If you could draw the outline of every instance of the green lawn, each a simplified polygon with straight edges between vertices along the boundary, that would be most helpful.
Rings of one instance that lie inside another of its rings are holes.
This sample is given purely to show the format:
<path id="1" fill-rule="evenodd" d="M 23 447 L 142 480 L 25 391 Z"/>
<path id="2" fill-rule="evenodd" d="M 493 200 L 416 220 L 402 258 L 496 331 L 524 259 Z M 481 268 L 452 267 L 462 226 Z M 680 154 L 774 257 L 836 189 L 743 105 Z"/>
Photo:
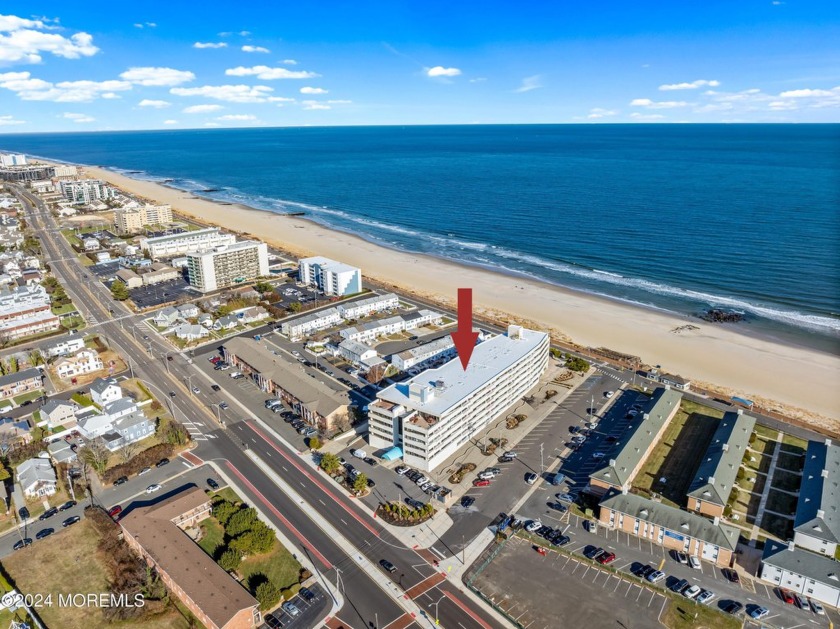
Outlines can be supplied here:
<path id="1" fill-rule="evenodd" d="M 743 622 L 718 610 L 714 606 L 702 605 L 695 602 L 674 596 L 670 598 L 666 609 L 663 613 L 660 620 L 664 626 L 670 629 L 695 629 L 699 627 L 714 627 L 718 629 L 741 629 Z"/>
<path id="2" fill-rule="evenodd" d="M 52 313 L 56 315 L 60 316 L 72 313 L 78 310 L 72 302 L 59 307 L 52 307 Z"/>
<path id="3" fill-rule="evenodd" d="M 768 498 L 765 506 L 766 510 L 773 511 L 785 515 L 795 513 L 797 502 L 797 497 L 788 494 L 776 491 L 771 488 L 768 494 Z"/>
<path id="4" fill-rule="evenodd" d="M 756 424 L 754 430 L 758 436 L 766 440 L 775 441 L 779 435 L 779 431 L 774 430 L 762 425 Z"/>
<path id="5" fill-rule="evenodd" d="M 45 393 L 41 390 L 34 390 L 13 398 L 15 405 L 19 406 L 25 402 L 28 401 L 34 400 L 41 397 Z"/>
<path id="6" fill-rule="evenodd" d="M 723 412 L 688 401 L 683 400 L 677 413 L 666 428 L 662 438 L 654 449 L 634 481 L 634 487 L 641 493 L 656 492 L 671 504 L 677 506 L 684 504 L 686 493 L 722 416 Z M 659 482 L 659 478 L 667 478 L 667 483 L 663 484 Z"/>
<path id="7" fill-rule="evenodd" d="M 805 452 L 807 449 L 807 441 L 788 434 L 785 434 L 782 439 L 782 444 L 786 447 L 782 448 L 787 451 L 797 452 Z"/>
<path id="8" fill-rule="evenodd" d="M 744 465 L 751 470 L 758 471 L 766 473 L 769 469 L 773 452 L 777 446 L 777 442 L 773 441 L 766 441 L 758 438 L 751 447 L 753 449 L 745 454 Z M 751 460 L 753 457 L 755 460 Z"/>
<path id="9" fill-rule="evenodd" d="M 216 550 L 222 545 L 224 536 L 224 529 L 218 521 L 214 517 L 209 517 L 198 523 L 203 533 L 202 539 L 198 542 L 200 546 L 206 553 L 212 557 L 216 558 Z"/>

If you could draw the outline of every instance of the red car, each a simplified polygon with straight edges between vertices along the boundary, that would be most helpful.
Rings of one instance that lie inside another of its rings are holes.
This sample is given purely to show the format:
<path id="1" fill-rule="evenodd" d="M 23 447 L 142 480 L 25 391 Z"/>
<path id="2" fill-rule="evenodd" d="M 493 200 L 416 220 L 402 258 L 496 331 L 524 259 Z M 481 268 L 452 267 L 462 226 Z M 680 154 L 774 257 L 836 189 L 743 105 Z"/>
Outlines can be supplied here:
<path id="1" fill-rule="evenodd" d="M 221 361 L 222 360 L 220 356 L 215 356 L 213 357 L 212 357 L 208 360 L 212 363 L 215 364 Z"/>
<path id="2" fill-rule="evenodd" d="M 615 553 L 611 552 L 606 552 L 597 558 L 598 562 L 603 565 L 607 565 L 615 561 L 616 557 Z"/>
<path id="3" fill-rule="evenodd" d="M 476 487 L 485 487 L 490 485 L 491 481 L 487 479 L 477 479 L 473 481 L 473 486 Z"/>
<path id="4" fill-rule="evenodd" d="M 122 507 L 119 505 L 117 505 L 113 507 L 108 511 L 108 515 L 116 519 L 122 511 Z"/>
<path id="5" fill-rule="evenodd" d="M 785 589 L 780 588 L 779 592 L 782 599 L 785 603 L 791 605 L 795 604 L 795 600 L 793 594 L 789 591 Z"/>

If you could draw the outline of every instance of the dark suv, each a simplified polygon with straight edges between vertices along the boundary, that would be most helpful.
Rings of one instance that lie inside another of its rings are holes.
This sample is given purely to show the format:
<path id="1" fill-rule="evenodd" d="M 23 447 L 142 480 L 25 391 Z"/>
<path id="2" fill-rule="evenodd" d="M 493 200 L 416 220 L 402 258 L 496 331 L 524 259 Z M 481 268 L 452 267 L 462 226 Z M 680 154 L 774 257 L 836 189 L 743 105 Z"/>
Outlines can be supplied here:
<path id="1" fill-rule="evenodd" d="M 389 560 L 382 559 L 379 563 L 381 567 L 390 573 L 396 573 L 396 568 Z"/>

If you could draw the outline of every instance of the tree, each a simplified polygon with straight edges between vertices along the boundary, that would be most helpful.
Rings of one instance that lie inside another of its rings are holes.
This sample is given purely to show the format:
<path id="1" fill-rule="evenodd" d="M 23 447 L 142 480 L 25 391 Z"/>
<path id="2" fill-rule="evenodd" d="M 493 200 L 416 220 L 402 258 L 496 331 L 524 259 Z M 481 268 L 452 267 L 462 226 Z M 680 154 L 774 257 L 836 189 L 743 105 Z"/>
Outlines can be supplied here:
<path id="1" fill-rule="evenodd" d="M 255 509 L 251 507 L 247 507 L 239 510 L 230 517 L 225 525 L 225 533 L 231 537 L 235 537 L 252 529 L 258 520 L 257 514 Z"/>
<path id="2" fill-rule="evenodd" d="M 237 550 L 233 548 L 228 548 L 221 555 L 218 562 L 219 566 L 228 571 L 236 570 L 239 566 L 242 560 L 242 554 Z"/>
<path id="3" fill-rule="evenodd" d="M 590 364 L 585 360 L 581 358 L 577 357 L 572 357 L 567 360 L 566 367 L 571 370 L 578 372 L 586 372 L 590 368 Z"/>
<path id="4" fill-rule="evenodd" d="M 10 478 L 10 474 L 9 472 L 3 464 L 1 460 L 0 462 L 0 481 L 4 481 Z"/>
<path id="5" fill-rule="evenodd" d="M 126 464 L 138 452 L 139 446 L 137 442 L 135 442 L 126 444 L 121 448 L 119 452 L 121 460 Z"/>
<path id="6" fill-rule="evenodd" d="M 319 450 L 322 446 L 322 441 L 316 436 L 312 436 L 314 437 L 309 438 L 308 444 L 310 449 L 315 450 Z"/>
<path id="7" fill-rule="evenodd" d="M 45 362 L 43 355 L 40 350 L 36 349 L 29 352 L 29 361 L 32 366 L 36 366 L 44 364 Z"/>
<path id="8" fill-rule="evenodd" d="M 224 528 L 231 516 L 239 510 L 240 506 L 226 500 L 220 500 L 214 504 L 212 508 L 212 514 L 220 523 Z"/>
<path id="9" fill-rule="evenodd" d="M 9 365 L 8 373 L 18 373 L 18 361 L 15 356 L 11 356 L 8 360 L 8 367 Z"/>
<path id="10" fill-rule="evenodd" d="M 90 442 L 80 450 L 80 458 L 92 468 L 100 477 L 106 470 L 110 452 L 101 440 L 98 438 Z"/>
<path id="11" fill-rule="evenodd" d="M 262 610 L 270 609 L 276 605 L 280 600 L 281 596 L 281 592 L 274 584 L 267 580 L 266 580 L 257 586 L 254 594 L 259 603 Z"/>
<path id="12" fill-rule="evenodd" d="M 176 446 L 181 446 L 185 445 L 189 442 L 190 438 L 189 434 L 185 428 L 179 423 L 173 420 L 170 420 L 161 424 L 160 437 L 166 443 Z"/>
<path id="13" fill-rule="evenodd" d="M 32 442 L 38 442 L 42 441 L 45 437 L 47 432 L 46 428 L 40 426 L 36 426 L 31 430 Z"/>
<path id="14" fill-rule="evenodd" d="M 230 543 L 230 547 L 238 550 L 244 554 L 260 554 L 268 552 L 273 548 L 275 539 L 274 531 L 261 521 L 256 521 L 251 529 L 234 538 Z"/>
<path id="15" fill-rule="evenodd" d="M 130 296 L 126 284 L 120 281 L 114 281 L 111 285 L 111 293 L 113 298 L 118 301 L 123 301 L 127 300 Z"/>
<path id="16" fill-rule="evenodd" d="M 268 282 L 257 282 L 254 286 L 255 290 L 261 293 L 265 293 L 273 291 L 273 285 Z"/>
<path id="17" fill-rule="evenodd" d="M 325 453 L 321 456 L 319 464 L 322 469 L 329 474 L 334 474 L 338 470 L 340 463 L 339 458 L 335 454 L 329 453 Z"/>
<path id="18" fill-rule="evenodd" d="M 361 493 L 367 488 L 367 476 L 363 473 L 359 473 L 353 481 L 353 488 L 356 492 Z"/>
<path id="19" fill-rule="evenodd" d="M 296 302 L 291 302 L 288 307 L 288 310 L 293 313 L 295 313 L 300 312 L 303 306 L 300 302 L 294 301 Z"/>

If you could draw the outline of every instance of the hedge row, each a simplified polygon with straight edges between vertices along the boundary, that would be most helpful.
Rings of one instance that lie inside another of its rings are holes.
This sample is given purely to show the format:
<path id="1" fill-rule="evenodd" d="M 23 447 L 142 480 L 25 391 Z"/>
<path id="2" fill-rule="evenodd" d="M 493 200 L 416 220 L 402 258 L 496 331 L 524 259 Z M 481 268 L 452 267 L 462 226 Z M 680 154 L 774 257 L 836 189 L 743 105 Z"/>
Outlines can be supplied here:
<path id="1" fill-rule="evenodd" d="M 119 464 L 105 471 L 102 478 L 103 483 L 107 484 L 111 484 L 122 476 L 133 476 L 143 469 L 154 465 L 163 458 L 171 457 L 176 451 L 174 446 L 170 444 L 158 444 L 147 449 L 139 453 L 126 463 Z"/>

